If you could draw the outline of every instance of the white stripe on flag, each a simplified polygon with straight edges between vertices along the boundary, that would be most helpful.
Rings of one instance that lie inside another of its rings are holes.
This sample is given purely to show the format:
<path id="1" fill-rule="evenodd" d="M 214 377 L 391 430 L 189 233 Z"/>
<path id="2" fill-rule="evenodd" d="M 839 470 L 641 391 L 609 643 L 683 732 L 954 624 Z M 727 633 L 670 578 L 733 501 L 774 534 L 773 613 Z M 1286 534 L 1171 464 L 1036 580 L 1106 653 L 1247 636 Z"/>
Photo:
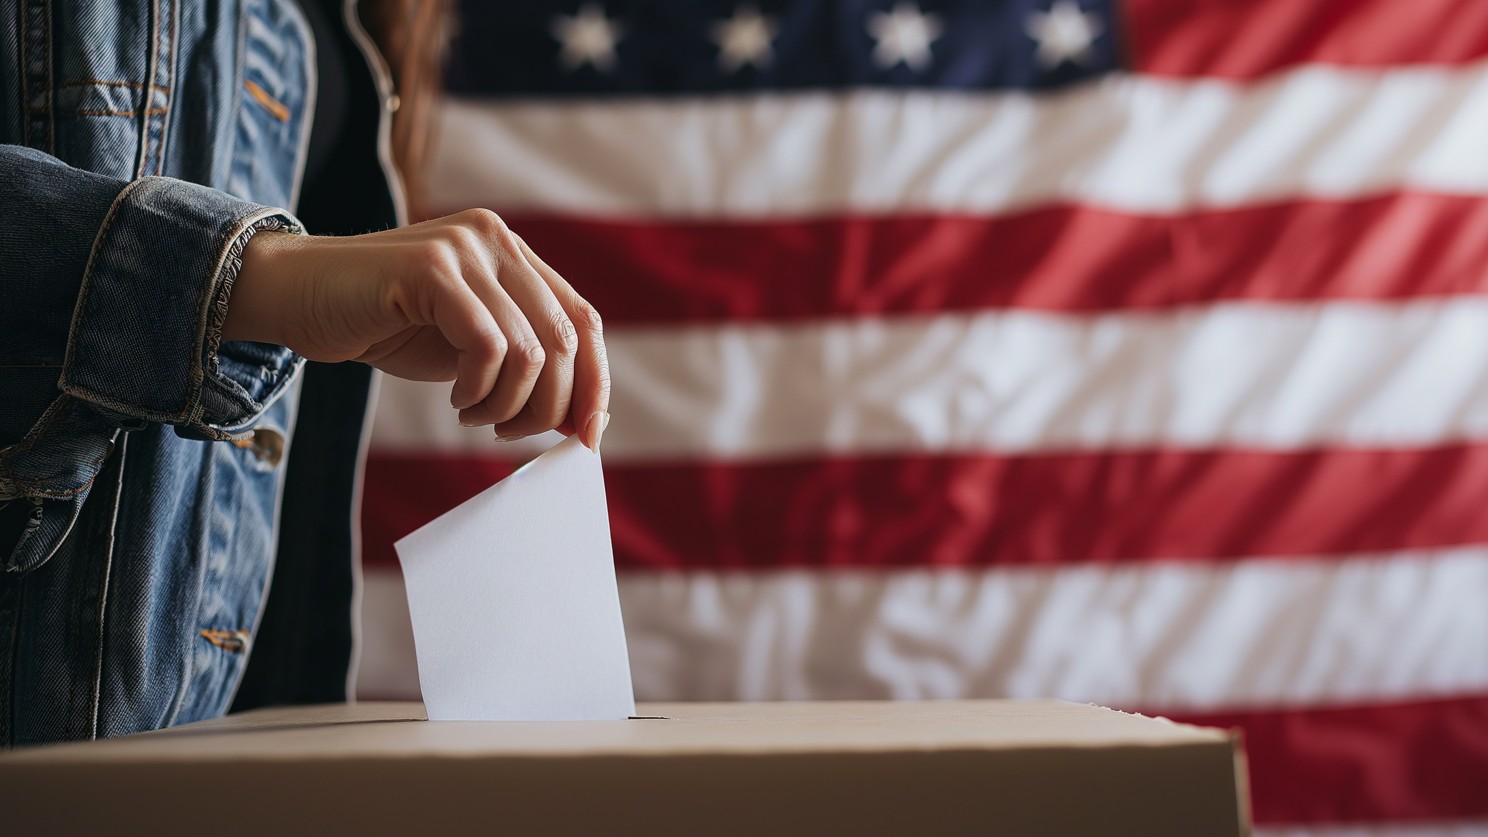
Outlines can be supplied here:
<path id="1" fill-rule="evenodd" d="M 1174 710 L 1194 710 L 1241 706 L 1293 706 L 1481 690 L 1488 685 L 1488 614 L 1480 596 L 1488 582 L 1488 550 L 1466 549 L 1339 561 L 1269 560 L 1202 566 L 1157 563 L 1128 567 L 1088 566 L 1046 570 L 827 572 L 625 574 L 622 595 L 639 699 L 744 699 L 1054 697 Z"/>
<path id="2" fill-rule="evenodd" d="M 611 330 L 607 340 L 615 383 L 605 453 L 612 460 L 741 460 L 787 455 L 990 451 L 1014 453 L 1131 447 L 1237 446 L 1288 450 L 1324 444 L 1389 447 L 1434 444 L 1488 435 L 1488 299 L 1465 298 L 1394 305 L 1335 303 L 1289 306 L 1240 304 L 1162 313 L 1074 317 L 1022 311 L 829 321 L 798 325 L 730 325 Z M 373 437 L 380 450 L 493 451 L 489 429 L 460 429 L 448 405 L 447 386 L 388 380 Z"/>
<path id="3" fill-rule="evenodd" d="M 905 212 L 996 213 L 1052 202 L 1078 202 L 1138 213 L 1169 213 L 1298 197 L 1351 198 L 1399 188 L 1458 193 L 1487 191 L 1488 63 L 1457 68 L 1407 68 L 1384 71 L 1305 67 L 1256 84 L 1117 76 L 1055 94 L 858 91 L 665 100 L 503 102 L 453 99 L 445 105 L 430 191 L 446 207 L 482 206 L 586 215 L 709 218 Z"/>
<path id="4" fill-rule="evenodd" d="M 1488 609 L 1481 605 L 1488 583 L 1488 548 L 1463 549 L 1350 558 L 1249 560 L 1230 565 L 1153 564 L 969 571 L 921 570 L 622 573 L 620 587 L 637 696 L 641 700 L 742 700 L 872 698 L 1052 697 L 1176 711 L 1423 698 L 1488 689 Z M 412 647 L 398 573 L 374 569 L 367 572 L 367 647 L 360 692 L 372 696 L 409 695 Z"/>

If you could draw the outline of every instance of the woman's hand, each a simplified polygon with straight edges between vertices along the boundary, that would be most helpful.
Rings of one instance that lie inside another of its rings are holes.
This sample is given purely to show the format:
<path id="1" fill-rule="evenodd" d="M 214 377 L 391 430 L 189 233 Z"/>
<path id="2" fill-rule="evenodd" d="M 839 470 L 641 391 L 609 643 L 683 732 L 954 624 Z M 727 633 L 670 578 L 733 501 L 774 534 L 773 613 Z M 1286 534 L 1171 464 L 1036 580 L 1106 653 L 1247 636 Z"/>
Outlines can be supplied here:
<path id="1" fill-rule="evenodd" d="M 254 236 L 246 248 L 224 326 L 224 338 L 281 344 L 314 361 L 363 361 L 396 376 L 414 380 L 455 381 L 450 399 L 463 425 L 494 424 L 498 439 L 518 438 L 556 428 L 568 434 L 576 433 L 595 452 L 608 419 L 609 375 L 599 315 L 490 210 L 470 211 L 390 231 L 347 237 L 317 237 L 265 231 Z"/>

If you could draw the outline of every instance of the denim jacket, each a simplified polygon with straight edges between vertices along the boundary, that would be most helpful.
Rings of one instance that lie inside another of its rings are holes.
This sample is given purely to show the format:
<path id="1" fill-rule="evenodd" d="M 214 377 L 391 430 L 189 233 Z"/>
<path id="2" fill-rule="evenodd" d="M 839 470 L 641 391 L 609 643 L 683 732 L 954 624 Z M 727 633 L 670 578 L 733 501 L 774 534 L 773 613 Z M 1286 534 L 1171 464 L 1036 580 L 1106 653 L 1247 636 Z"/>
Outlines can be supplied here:
<path id="1" fill-rule="evenodd" d="M 346 493 L 334 519 L 302 512 L 298 533 L 278 531 L 293 436 L 335 435 L 335 430 L 296 429 L 303 362 L 284 347 L 222 340 L 221 328 L 245 244 L 261 230 L 303 231 L 294 208 L 314 109 L 314 45 L 303 14 L 292 0 L 118 0 L 0 0 L 0 746 L 115 735 L 220 715 L 233 699 L 255 640 L 281 537 L 334 566 L 329 575 L 345 580 L 339 600 L 325 604 L 333 619 L 350 620 L 350 508 L 357 445 L 339 445 L 339 459 L 315 458 L 299 470 Z M 367 374 L 364 368 L 329 401 L 351 422 L 342 435 L 362 436 Z M 332 654 L 328 664 L 344 695 L 346 659 Z M 340 550 L 315 547 L 316 520 Z M 322 423 L 336 410 L 318 409 Z"/>

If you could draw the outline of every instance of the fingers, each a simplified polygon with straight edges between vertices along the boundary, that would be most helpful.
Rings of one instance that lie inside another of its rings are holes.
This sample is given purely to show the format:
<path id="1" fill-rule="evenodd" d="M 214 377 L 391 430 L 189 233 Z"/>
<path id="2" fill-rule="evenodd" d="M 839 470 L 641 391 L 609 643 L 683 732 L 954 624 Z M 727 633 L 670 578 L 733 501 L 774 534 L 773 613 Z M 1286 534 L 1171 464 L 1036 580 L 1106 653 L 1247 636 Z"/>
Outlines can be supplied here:
<path id="1" fill-rule="evenodd" d="M 455 280 L 437 282 L 436 326 L 456 352 L 456 381 L 450 396 L 463 425 L 495 424 L 498 438 L 516 438 L 556 428 L 580 435 L 583 442 L 596 451 L 608 420 L 609 374 L 599 317 L 589 305 L 492 212 L 475 210 L 431 223 L 420 232 L 434 234 L 438 252 L 453 256 L 439 260 L 434 272 Z"/>
<path id="2" fill-rule="evenodd" d="M 573 290 L 570 285 L 518 238 L 525 259 L 535 268 L 566 313 L 573 326 L 577 344 L 572 363 L 573 375 L 571 399 L 566 420 L 562 420 L 570 431 L 579 433 L 584 444 L 598 453 L 602 434 L 607 425 L 611 382 L 601 318 L 596 310 Z"/>
<path id="3" fill-rule="evenodd" d="M 508 241 L 508 249 L 500 260 L 501 281 L 526 316 L 529 324 L 536 333 L 545 360 L 530 396 L 519 413 L 497 419 L 496 433 L 503 438 L 536 434 L 559 426 L 568 415 L 574 384 L 574 363 L 578 342 L 575 326 L 544 279 L 524 256 L 519 240 L 512 234 Z"/>
<path id="4" fill-rule="evenodd" d="M 463 425 L 497 424 L 499 437 L 515 437 L 540 433 L 558 426 L 567 417 L 572 394 L 574 358 L 579 343 L 575 328 L 547 281 L 527 259 L 521 242 L 491 211 L 473 210 L 436 223 L 440 240 L 456 254 L 464 283 L 486 311 L 505 341 L 496 376 L 472 379 L 472 385 L 486 385 L 486 390 L 477 394 L 465 386 L 451 395 Z"/>
<path id="5" fill-rule="evenodd" d="M 461 410 L 479 402 L 491 391 L 498 377 L 507 349 L 507 339 L 486 306 L 463 281 L 447 281 L 445 285 L 446 290 L 438 295 L 433 305 L 434 323 L 457 353 L 456 378 L 451 394 L 451 405 Z"/>
<path id="6" fill-rule="evenodd" d="M 545 366 L 546 353 L 525 312 L 501 284 L 498 277 L 497 260 L 483 242 L 472 244 L 465 255 L 467 280 L 471 288 L 490 313 L 506 340 L 507 349 L 493 386 L 476 401 L 461 408 L 459 419 L 462 424 L 470 425 L 493 424 L 511 420 L 520 412 L 533 396 L 534 389 Z"/>

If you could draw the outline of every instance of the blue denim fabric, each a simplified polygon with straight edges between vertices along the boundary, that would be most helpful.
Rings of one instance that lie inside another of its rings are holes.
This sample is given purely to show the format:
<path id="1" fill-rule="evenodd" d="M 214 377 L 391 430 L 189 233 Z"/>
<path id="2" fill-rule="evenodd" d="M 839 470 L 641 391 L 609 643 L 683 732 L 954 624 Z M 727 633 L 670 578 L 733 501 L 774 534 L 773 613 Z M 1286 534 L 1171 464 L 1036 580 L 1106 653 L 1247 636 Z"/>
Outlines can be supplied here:
<path id="1" fill-rule="evenodd" d="M 285 457 L 295 417 L 300 360 L 283 347 L 221 341 L 221 328 L 244 245 L 261 229 L 301 230 L 288 210 L 295 202 L 313 105 L 313 48 L 305 22 L 291 0 L 230 0 L 191 4 L 176 0 L 0 0 L 0 513 L 16 525 L 0 529 L 0 746 L 120 734 L 218 715 L 226 710 L 238 683 L 272 569 Z"/>

